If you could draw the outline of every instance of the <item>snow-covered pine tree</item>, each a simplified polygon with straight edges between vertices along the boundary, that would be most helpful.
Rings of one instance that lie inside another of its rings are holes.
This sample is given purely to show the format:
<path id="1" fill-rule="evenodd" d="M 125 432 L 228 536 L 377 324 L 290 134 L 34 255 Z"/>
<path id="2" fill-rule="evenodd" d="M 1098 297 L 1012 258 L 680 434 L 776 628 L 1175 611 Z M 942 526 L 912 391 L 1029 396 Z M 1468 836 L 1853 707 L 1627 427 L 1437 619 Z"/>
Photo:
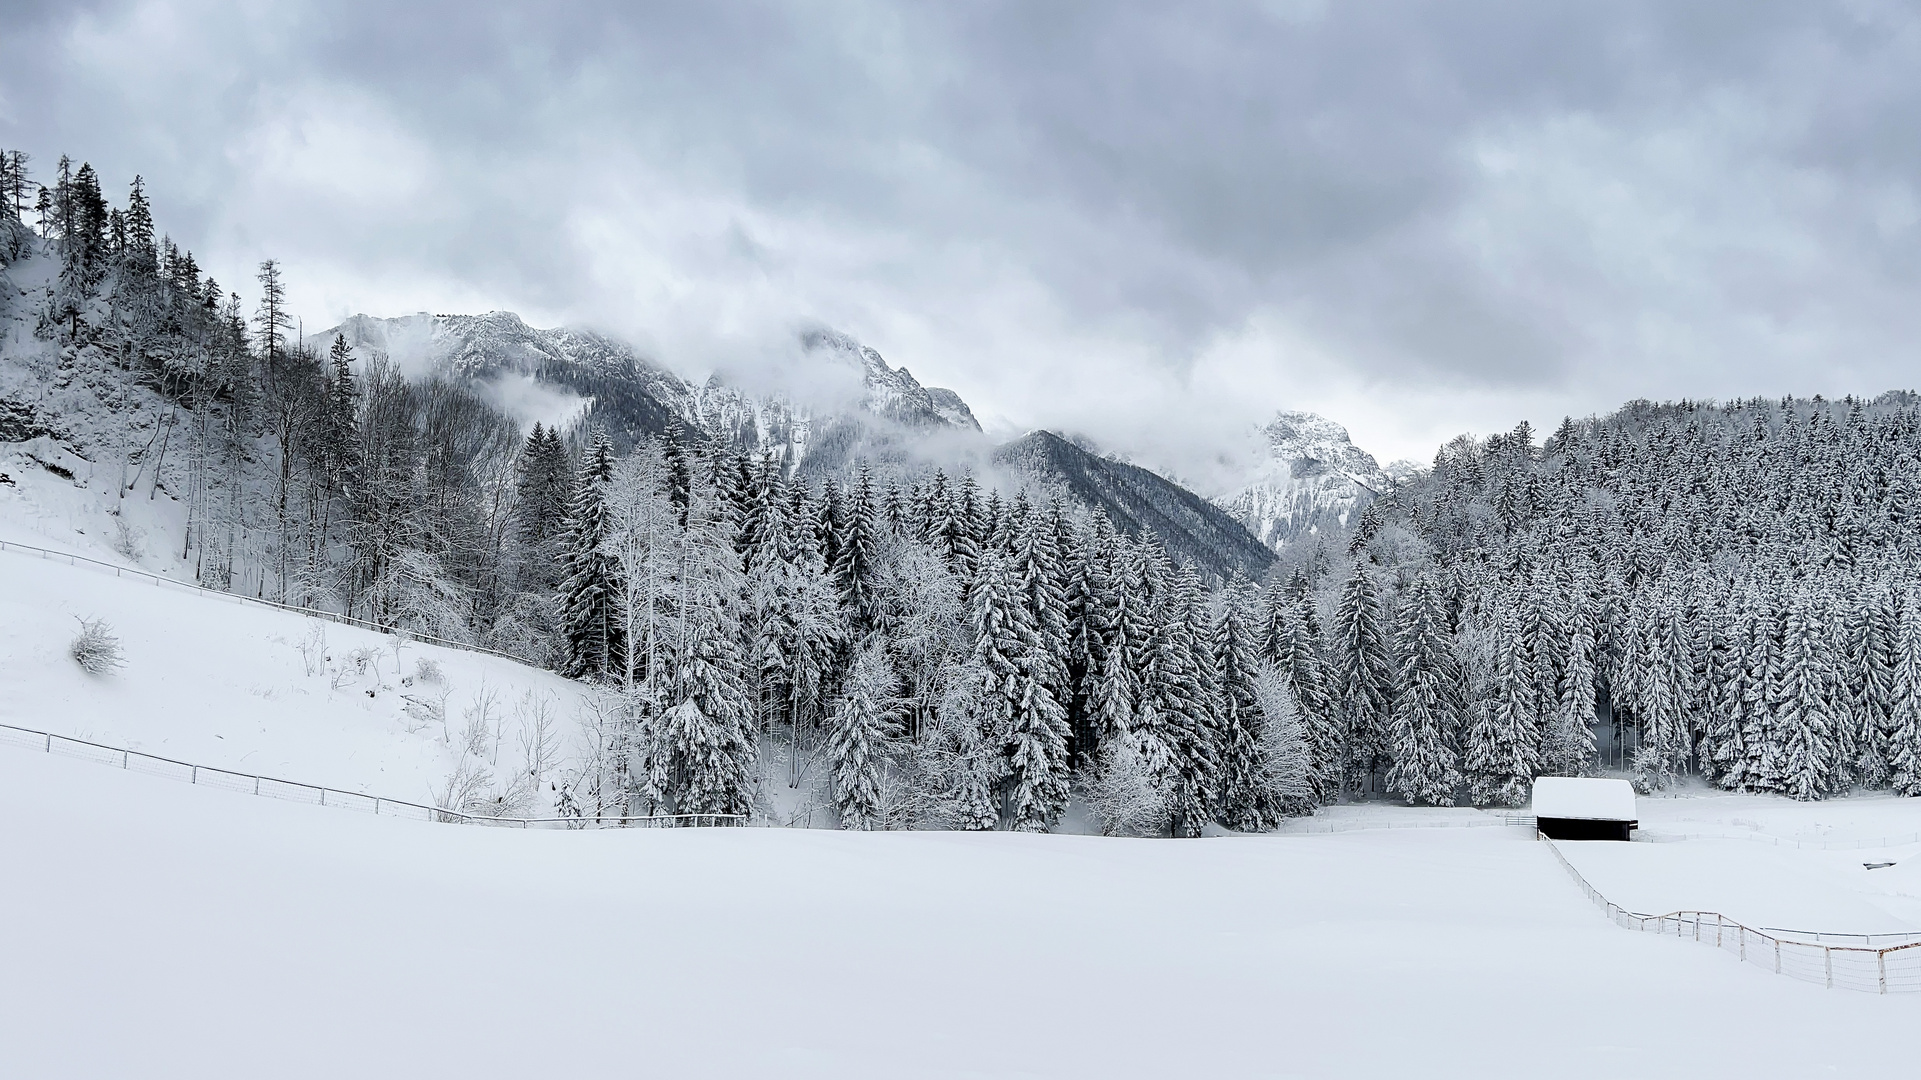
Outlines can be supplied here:
<path id="1" fill-rule="evenodd" d="M 1446 625 L 1446 615 L 1437 589 L 1431 578 L 1421 574 L 1411 584 L 1404 601 L 1397 642 L 1401 660 L 1387 742 L 1392 760 L 1386 779 L 1389 790 L 1412 802 L 1440 806 L 1453 805 L 1460 778 L 1455 742 L 1464 706 L 1463 672 Z M 1343 610 L 1349 606 L 1344 592 Z"/>
<path id="2" fill-rule="evenodd" d="M 1356 562 L 1341 590 L 1331 640 L 1333 698 L 1343 717 L 1342 765 L 1348 789 L 1359 792 L 1381 756 L 1388 725 L 1390 694 L 1394 681 L 1395 665 L 1381 611 L 1377 588 L 1367 564 Z"/>
<path id="3" fill-rule="evenodd" d="M 1887 747 L 1892 789 L 1896 794 L 1909 797 L 1921 796 L 1921 594 L 1909 589 L 1900 599 L 1894 650 L 1895 662 L 1891 681 L 1890 730 Z"/>
<path id="4" fill-rule="evenodd" d="M 1835 772 L 1833 730 L 1836 720 L 1833 711 L 1835 675 L 1829 642 L 1823 630 L 1816 599 L 1803 587 L 1794 594 L 1785 619 L 1781 676 L 1774 689 L 1774 706 L 1778 736 L 1780 774 L 1783 792 L 1797 799 L 1815 799 L 1829 792 Z"/>
<path id="5" fill-rule="evenodd" d="M 1128 733 L 1133 728 L 1149 641 L 1150 606 L 1145 583 L 1146 559 L 1143 550 L 1110 532 L 1097 533 L 1101 545 L 1090 573 L 1093 601 L 1090 658 L 1085 691 L 1089 713 L 1089 754 L 1097 756 L 1099 743 Z"/>
<path id="6" fill-rule="evenodd" d="M 614 469 L 612 446 L 604 433 L 596 432 L 583 458 L 574 486 L 563 545 L 562 565 L 563 579 L 559 604 L 565 674 L 578 678 L 614 673 L 615 658 L 623 654 L 621 619 L 615 603 L 620 591 L 614 561 L 605 552 L 602 545 L 609 531 L 605 497 Z"/>
<path id="7" fill-rule="evenodd" d="M 972 598 L 975 627 L 974 659 L 1003 700 L 980 718 L 983 733 L 999 729 L 1006 756 L 1004 816 L 1014 829 L 1042 832 L 1055 824 L 1066 805 L 1069 787 L 1066 754 L 1068 730 L 1065 711 L 1047 685 L 1059 661 L 1048 653 L 1027 606 L 1017 568 L 997 550 L 983 555 Z"/>
<path id="8" fill-rule="evenodd" d="M 1254 636 L 1259 600 L 1254 588 L 1238 576 L 1221 594 L 1212 638 L 1219 710 L 1220 771 L 1216 797 L 1216 816 L 1229 827 L 1246 831 L 1273 829 L 1283 815 L 1269 783 L 1272 770 L 1266 758 L 1265 716 L 1260 697 L 1260 653 Z"/>
<path id="9" fill-rule="evenodd" d="M 1317 803 L 1332 802 L 1340 795 L 1343 737 L 1341 720 L 1330 696 L 1323 641 L 1313 595 L 1304 577 L 1297 577 L 1292 583 L 1270 587 L 1265 598 L 1263 655 L 1289 685 L 1300 716 L 1309 756 L 1309 778 Z"/>
<path id="10" fill-rule="evenodd" d="M 899 732 L 898 682 L 881 642 L 875 641 L 862 648 L 853 662 L 844 689 L 828 718 L 825 748 L 832 773 L 834 797 L 842 829 L 866 831 L 876 827 L 881 813 L 883 773 L 888 766 L 888 746 Z"/>
<path id="11" fill-rule="evenodd" d="M 646 720 L 641 739 L 641 773 L 649 801 L 678 813 L 748 814 L 758 780 L 758 753 L 751 731 L 753 705 L 746 677 L 746 656 L 740 640 L 739 609 L 742 582 L 737 553 L 727 534 L 726 512 L 711 484 L 696 480 L 690 488 L 687 525 L 675 539 L 674 578 L 663 591 L 673 605 L 672 617 L 661 622 L 673 632 L 667 659 L 671 674 L 656 683 L 663 712 Z"/>
<path id="12" fill-rule="evenodd" d="M 855 482 L 840 510 L 838 550 L 833 569 L 852 630 L 858 638 L 878 628 L 880 615 L 875 590 L 880 530 L 877 523 L 869 466 L 862 461 Z"/>
<path id="13" fill-rule="evenodd" d="M 1639 663 L 1635 671 L 1635 711 L 1640 727 L 1640 744 L 1634 759 L 1635 783 L 1644 791 L 1665 790 L 1686 767 L 1690 745 L 1685 708 L 1691 657 L 1678 599 L 1664 589 L 1643 592 L 1634 631 L 1638 638 L 1637 656 Z"/>
<path id="14" fill-rule="evenodd" d="M 1592 771 L 1596 763 L 1596 742 L 1594 733 L 1596 690 L 1595 654 L 1597 646 L 1595 621 L 1585 594 L 1585 588 L 1577 585 L 1570 590 L 1563 637 L 1566 653 L 1560 666 L 1561 678 L 1542 751 L 1541 771 L 1550 775 L 1583 776 Z"/>
<path id="15" fill-rule="evenodd" d="M 1460 769 L 1475 805 L 1519 805 L 1527 800 L 1540 757 L 1535 740 L 1538 725 L 1533 714 L 1536 692 L 1522 639 L 1524 635 L 1514 605 L 1501 605 L 1487 639 L 1484 682 L 1468 710 L 1469 721 L 1462 745 Z"/>
<path id="16" fill-rule="evenodd" d="M 1146 562 L 1152 611 L 1133 732 L 1148 760 L 1157 767 L 1160 787 L 1167 796 L 1171 829 L 1176 836 L 1198 836 L 1208 820 L 1219 770 L 1218 716 L 1206 615 L 1201 606 L 1199 582 L 1189 567 L 1173 572 L 1157 542 L 1148 541 Z"/>

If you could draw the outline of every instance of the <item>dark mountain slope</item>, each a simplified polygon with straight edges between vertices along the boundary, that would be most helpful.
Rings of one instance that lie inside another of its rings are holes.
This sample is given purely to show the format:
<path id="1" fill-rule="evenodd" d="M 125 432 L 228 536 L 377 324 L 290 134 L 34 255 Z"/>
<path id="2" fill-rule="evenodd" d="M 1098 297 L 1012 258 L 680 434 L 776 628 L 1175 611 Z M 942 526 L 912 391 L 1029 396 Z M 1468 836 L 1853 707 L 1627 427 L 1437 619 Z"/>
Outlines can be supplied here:
<path id="1" fill-rule="evenodd" d="M 1225 511 L 1196 494 L 1148 470 L 1098 455 L 1043 429 L 997 448 L 994 462 L 1084 506 L 1101 509 L 1127 535 L 1155 534 L 1176 560 L 1192 564 L 1204 574 L 1225 578 L 1237 570 L 1256 580 L 1274 560 L 1274 554 Z"/>

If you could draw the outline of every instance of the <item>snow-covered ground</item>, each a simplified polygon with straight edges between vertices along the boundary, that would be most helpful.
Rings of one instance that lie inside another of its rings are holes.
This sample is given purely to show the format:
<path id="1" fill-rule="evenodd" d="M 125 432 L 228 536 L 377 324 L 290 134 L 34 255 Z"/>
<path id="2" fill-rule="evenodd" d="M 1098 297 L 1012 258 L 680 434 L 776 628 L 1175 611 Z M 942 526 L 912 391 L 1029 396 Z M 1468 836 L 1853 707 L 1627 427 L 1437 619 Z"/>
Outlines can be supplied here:
<path id="1" fill-rule="evenodd" d="M 851 1077 L 1489 1076 L 1521 1068 L 1562 1077 L 1900 1075 L 1909 1067 L 1921 998 L 1840 993 L 1773 976 L 1706 947 L 1615 929 L 1591 908 L 1543 846 L 1515 828 L 1429 829 L 1169 842 L 1031 835 L 867 834 L 773 829 L 530 833 L 407 822 L 236 796 L 21 750 L 0 748 L 0 956 L 0 1036 L 9 1075 L 28 1077 L 814 1076 Z"/>
<path id="2" fill-rule="evenodd" d="M 582 689 L 550 673 L 484 654 L 405 642 L 396 653 L 392 637 L 243 602 L 235 598 L 116 578 L 111 570 L 67 564 L 0 550 L 0 721 L 186 761 L 417 802 L 430 802 L 466 750 L 468 728 L 486 703 L 490 733 L 482 748 L 492 770 L 505 774 L 523 756 L 519 737 L 540 707 L 546 709 L 556 736 L 573 741 Z M 104 677 L 85 674 L 66 654 L 81 619 L 105 619 L 124 644 L 125 668 Z M 423 661 L 439 668 L 438 681 L 419 678 Z M 117 556 L 93 549 L 90 556 L 112 560 Z"/>

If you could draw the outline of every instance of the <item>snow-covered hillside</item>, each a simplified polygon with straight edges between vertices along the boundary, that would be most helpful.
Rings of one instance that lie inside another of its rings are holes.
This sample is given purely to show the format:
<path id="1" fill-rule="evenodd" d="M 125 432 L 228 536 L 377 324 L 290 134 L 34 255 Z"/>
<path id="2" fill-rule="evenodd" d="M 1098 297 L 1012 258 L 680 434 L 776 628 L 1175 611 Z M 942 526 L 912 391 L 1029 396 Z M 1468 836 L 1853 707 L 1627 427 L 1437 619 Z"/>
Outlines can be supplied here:
<path id="1" fill-rule="evenodd" d="M 512 813 L 548 813 L 558 784 L 578 765 L 584 688 L 539 669 L 475 652 L 433 646 L 210 594 L 119 578 L 108 568 L 68 565 L 15 549 L 0 554 L 0 722 L 138 750 L 179 760 L 421 803 L 441 799 L 453 774 L 490 774 L 465 794 L 470 803 L 506 793 L 523 772 L 528 781 L 513 795 Z M 125 666 L 105 676 L 85 673 L 67 655 L 67 646 L 86 619 L 103 619 L 123 643 Z M 537 736 L 545 741 L 540 791 L 533 791 L 527 744 Z"/>
<path id="2" fill-rule="evenodd" d="M 685 1077 L 1465 1077 L 1525 1069 L 1557 1077 L 1902 1076 L 1911 1065 L 1916 998 L 1840 992 L 1781 978 L 1703 945 L 1617 929 L 1591 907 L 1542 845 L 1515 829 L 1428 829 L 1172 842 L 1029 835 L 735 830 L 524 832 L 416 823 L 262 800 L 0 746 L 0 817 L 10 889 L 0 890 L 0 1037 L 9 1076 L 77 1078 L 476 1078 L 621 1074 Z"/>
<path id="3" fill-rule="evenodd" d="M 1387 488 L 1389 476 L 1369 453 L 1353 445 L 1346 428 L 1311 412 L 1281 411 L 1259 432 L 1263 451 L 1239 486 L 1213 500 L 1258 538 L 1276 550 L 1295 539 L 1329 527 L 1345 525 L 1350 514 Z"/>

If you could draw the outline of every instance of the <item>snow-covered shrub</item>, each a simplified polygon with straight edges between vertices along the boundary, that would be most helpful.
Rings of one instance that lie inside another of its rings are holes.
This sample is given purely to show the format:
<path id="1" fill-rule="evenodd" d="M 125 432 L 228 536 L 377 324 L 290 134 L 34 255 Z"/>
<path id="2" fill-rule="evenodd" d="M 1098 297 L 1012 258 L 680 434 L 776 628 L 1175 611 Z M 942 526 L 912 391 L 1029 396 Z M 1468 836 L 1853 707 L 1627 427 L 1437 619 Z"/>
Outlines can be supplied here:
<path id="1" fill-rule="evenodd" d="M 443 685 L 446 680 L 442 669 L 436 659 L 425 657 L 417 658 L 414 668 L 414 679 L 419 682 L 437 685 Z"/>
<path id="2" fill-rule="evenodd" d="M 310 677 L 324 673 L 327 660 L 326 644 L 326 632 L 323 624 L 316 621 L 310 628 L 308 634 L 300 643 L 298 647 L 302 655 L 305 674 Z"/>
<path id="3" fill-rule="evenodd" d="M 1155 781 L 1154 770 L 1134 739 L 1125 735 L 1105 741 L 1094 771 L 1083 780 L 1087 803 L 1101 825 L 1103 835 L 1114 836 L 1164 835 L 1168 828 L 1169 812 L 1167 795 Z"/>
<path id="4" fill-rule="evenodd" d="M 112 544 L 114 550 L 121 555 L 137 563 L 144 555 L 145 534 L 143 530 L 132 524 L 123 516 L 115 515 L 113 519 L 114 538 Z"/>
<path id="5" fill-rule="evenodd" d="M 72 641 L 69 651 L 72 658 L 81 668 L 91 674 L 103 675 L 125 665 L 120 640 L 114 634 L 110 625 L 98 618 L 80 619 L 81 631 Z"/>

